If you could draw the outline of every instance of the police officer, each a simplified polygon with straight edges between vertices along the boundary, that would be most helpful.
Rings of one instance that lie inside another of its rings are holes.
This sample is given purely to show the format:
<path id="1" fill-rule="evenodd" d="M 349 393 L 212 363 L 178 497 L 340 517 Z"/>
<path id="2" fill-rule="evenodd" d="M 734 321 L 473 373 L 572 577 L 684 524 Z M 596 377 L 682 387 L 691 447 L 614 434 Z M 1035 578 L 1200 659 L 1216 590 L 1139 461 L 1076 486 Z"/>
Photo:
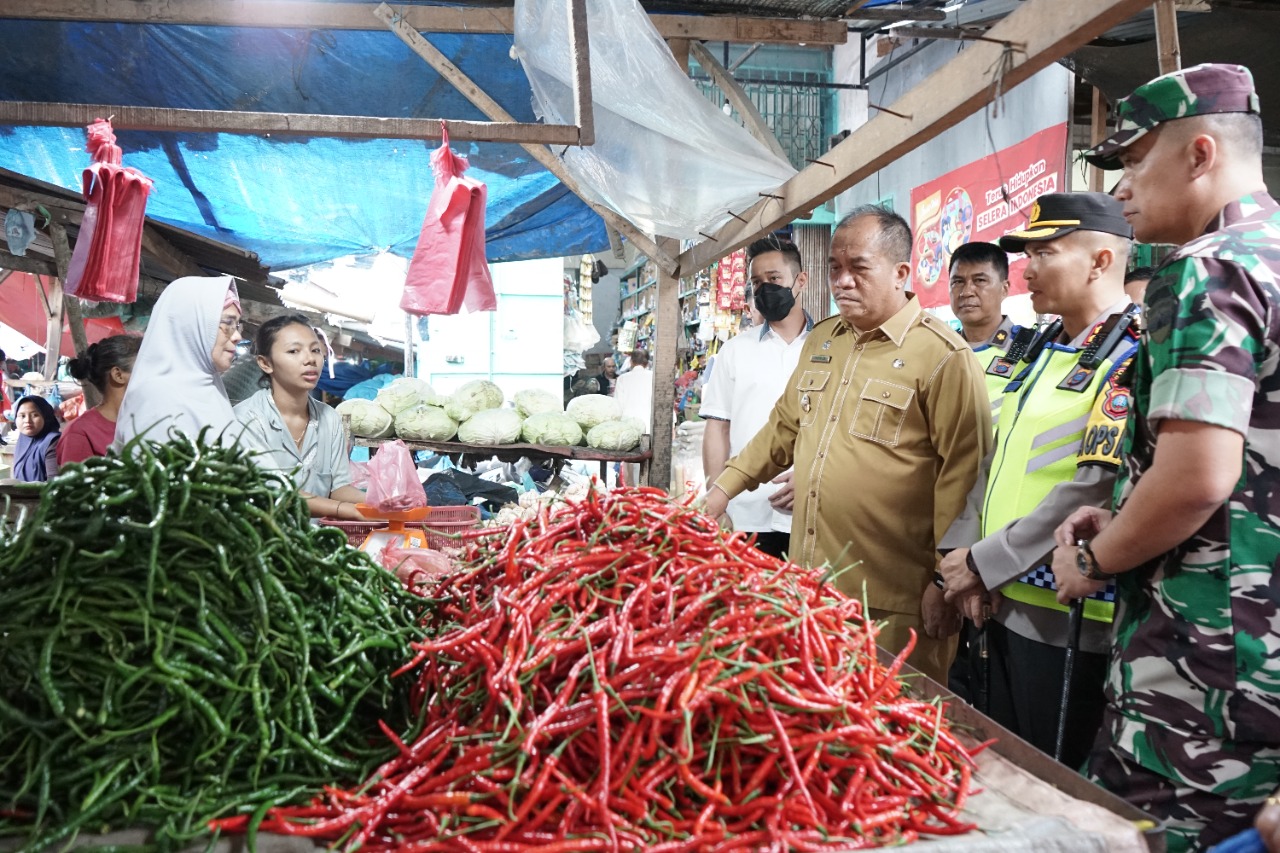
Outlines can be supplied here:
<path id="1" fill-rule="evenodd" d="M 961 334 L 979 359 L 992 403 L 992 418 L 996 419 L 1004 388 L 1011 377 L 1005 374 L 1005 366 L 1001 358 L 1019 329 L 1002 310 L 1002 304 L 1009 291 L 1009 266 L 1007 253 L 997 245 L 986 242 L 971 242 L 960 245 L 952 255 L 949 264 L 951 309 L 961 324 Z"/>
<path id="2" fill-rule="evenodd" d="M 939 547 L 952 548 L 940 565 L 950 602 L 963 604 L 967 616 L 981 625 L 983 603 L 996 610 L 986 638 L 991 662 L 988 715 L 1050 755 L 1055 746 L 1068 628 L 1067 609 L 1057 602 L 1046 558 L 1052 552 L 1054 530 L 1081 502 L 1101 507 L 1109 502 L 1118 466 L 1129 395 L 1121 380 L 1137 348 L 1136 312 L 1122 288 L 1132 235 L 1119 203 L 1103 193 L 1043 195 L 1033 207 L 1029 225 L 1000 239 L 1001 248 L 1028 254 L 1025 276 L 1035 311 L 1061 317 L 1040 332 L 1020 335 L 1000 360 L 1009 377 L 996 428 L 995 446 L 967 502 L 967 509 L 951 527 Z M 1063 762 L 1075 766 L 1084 760 L 1101 720 L 1112 604 L 1112 593 L 1104 591 L 1086 602 L 1087 629 L 1083 631 L 1072 686 Z"/>
<path id="3" fill-rule="evenodd" d="M 1280 524 L 1275 487 L 1280 478 L 1280 207 L 1268 192 L 1263 175 L 1261 110 L 1250 72 L 1240 65 L 1198 65 L 1154 79 L 1117 104 L 1119 130 L 1087 155 L 1096 166 L 1125 170 L 1114 192 L 1140 241 L 1181 244 L 1156 271 L 1146 291 L 1147 327 L 1134 371 L 1133 409 L 1114 515 L 1098 510 L 1075 513 L 1059 531 L 1053 567 L 1063 599 L 1092 593 L 1112 574 L 1119 590 L 1105 723 L 1087 767 L 1089 777 L 1165 822 L 1168 850 L 1201 849 L 1245 827 L 1280 783 Z"/>

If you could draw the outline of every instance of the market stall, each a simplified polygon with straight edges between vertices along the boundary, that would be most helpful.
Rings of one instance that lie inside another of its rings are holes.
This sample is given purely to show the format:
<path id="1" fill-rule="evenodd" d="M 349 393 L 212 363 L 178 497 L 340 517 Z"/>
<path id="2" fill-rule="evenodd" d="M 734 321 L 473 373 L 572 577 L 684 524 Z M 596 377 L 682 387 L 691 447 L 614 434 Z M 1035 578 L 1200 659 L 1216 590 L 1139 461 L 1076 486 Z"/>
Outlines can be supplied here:
<path id="1" fill-rule="evenodd" d="M 424 451 L 448 457 L 461 467 L 472 467 L 476 462 L 495 457 L 504 462 L 513 462 L 523 458 L 536 462 L 551 462 L 556 469 L 566 461 L 598 462 L 600 482 L 607 482 L 607 468 L 614 463 L 636 463 L 640 465 L 642 481 L 647 475 L 647 467 L 652 456 L 647 436 L 643 436 L 640 448 L 629 452 L 613 452 L 584 447 L 572 447 L 517 443 L 501 445 L 482 445 L 448 441 L 404 441 L 409 451 Z M 369 448 L 374 452 L 386 441 L 351 436 L 352 446 Z"/>

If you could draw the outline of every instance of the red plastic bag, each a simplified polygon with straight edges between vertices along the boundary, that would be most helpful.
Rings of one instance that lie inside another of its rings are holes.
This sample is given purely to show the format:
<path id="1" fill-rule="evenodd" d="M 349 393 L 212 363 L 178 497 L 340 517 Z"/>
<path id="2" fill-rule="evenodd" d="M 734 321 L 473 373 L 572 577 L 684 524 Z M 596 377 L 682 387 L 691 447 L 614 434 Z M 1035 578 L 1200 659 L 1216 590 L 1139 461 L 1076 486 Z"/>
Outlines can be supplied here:
<path id="1" fill-rule="evenodd" d="M 451 152 L 446 129 L 440 148 L 430 156 L 436 181 L 415 251 L 410 263 L 400 307 L 408 313 L 419 315 L 453 315 L 464 307 L 470 312 L 496 310 L 496 299 L 485 252 L 485 209 L 488 189 L 483 182 L 462 176 L 468 165 L 466 158 Z"/>
<path id="2" fill-rule="evenodd" d="M 121 166 L 122 152 L 117 145 L 109 120 L 98 119 L 88 127 L 87 149 L 92 153 L 93 164 L 82 173 L 82 191 L 87 204 L 69 266 L 65 292 L 86 300 L 133 303 L 136 299 L 146 202 L 153 182 L 137 170 Z"/>
<path id="3" fill-rule="evenodd" d="M 427 506 L 427 499 L 411 454 L 402 440 L 382 444 L 368 465 L 369 483 L 365 504 L 382 513 L 401 512 Z"/>
<path id="4" fill-rule="evenodd" d="M 414 586 L 445 575 L 457 568 L 455 562 L 439 551 L 428 548 L 403 548 L 389 543 L 377 557 L 381 565 L 388 570 L 393 572 L 407 585 Z"/>

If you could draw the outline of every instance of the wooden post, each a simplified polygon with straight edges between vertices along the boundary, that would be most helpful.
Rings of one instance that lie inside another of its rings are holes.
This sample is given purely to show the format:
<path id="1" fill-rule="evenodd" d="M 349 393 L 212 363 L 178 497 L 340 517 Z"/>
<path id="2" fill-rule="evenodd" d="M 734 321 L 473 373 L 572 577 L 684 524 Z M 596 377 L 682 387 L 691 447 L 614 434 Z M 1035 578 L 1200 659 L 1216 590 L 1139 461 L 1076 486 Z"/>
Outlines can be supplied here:
<path id="1" fill-rule="evenodd" d="M 1107 136 L 1107 104 L 1101 90 L 1093 86 L 1090 137 L 1090 146 L 1096 146 Z M 1089 166 L 1088 189 L 1092 192 L 1104 192 L 1104 171 L 1094 166 Z"/>
<path id="2" fill-rule="evenodd" d="M 1161 75 L 1181 69 L 1180 45 L 1174 0 L 1154 0 L 1154 13 L 1156 36 L 1158 51 L 1158 68 Z"/>
<path id="3" fill-rule="evenodd" d="M 76 356 L 84 356 L 88 349 L 87 336 L 78 300 L 74 297 L 63 296 L 61 303 L 67 320 Z M 53 247 L 60 291 L 64 286 L 67 279 L 71 255 L 71 250 L 65 229 L 60 223 L 50 222 L 49 231 Z M 91 408 L 101 403 L 101 397 L 95 386 L 89 383 L 82 386 L 85 397 L 86 408 Z M 58 338 L 60 349 L 61 335 L 61 326 L 59 326 Z"/>
<path id="4" fill-rule="evenodd" d="M 672 466 L 673 420 L 677 363 L 677 345 L 681 320 L 679 308 L 679 279 L 659 266 L 657 281 L 657 296 L 654 310 L 655 320 L 655 332 L 651 357 L 654 388 L 653 393 L 652 460 L 649 470 L 648 485 L 667 490 L 672 488 Z M 679 241 L 669 238 L 659 238 L 658 242 L 668 254 L 675 255 L 679 250 Z"/>
<path id="5" fill-rule="evenodd" d="M 44 378 L 49 381 L 55 378 L 59 359 L 64 319 L 64 302 L 62 284 L 59 278 L 54 277 L 38 281 L 47 281 L 47 286 L 45 290 L 47 326 L 46 357 L 44 369 Z"/>
<path id="6" fill-rule="evenodd" d="M 682 73 L 687 75 L 688 71 L 690 50 L 690 44 L 688 39 L 677 38 L 667 39 L 668 46 L 671 51 L 674 58 Z"/>
<path id="7" fill-rule="evenodd" d="M 689 52 L 693 57 L 707 72 L 721 89 L 732 106 L 737 109 L 747 130 L 781 160 L 788 161 L 788 156 L 765 121 L 758 109 L 741 86 L 727 69 L 700 42 L 687 42 Z"/>

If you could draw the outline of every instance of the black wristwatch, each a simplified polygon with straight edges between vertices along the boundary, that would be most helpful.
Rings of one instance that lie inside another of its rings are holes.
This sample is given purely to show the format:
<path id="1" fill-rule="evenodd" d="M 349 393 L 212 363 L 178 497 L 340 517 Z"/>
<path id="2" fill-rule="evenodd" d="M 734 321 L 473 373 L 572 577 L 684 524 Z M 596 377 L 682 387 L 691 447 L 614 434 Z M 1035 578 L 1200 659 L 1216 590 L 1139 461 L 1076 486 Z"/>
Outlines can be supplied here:
<path id="1" fill-rule="evenodd" d="M 1083 577 L 1097 581 L 1108 581 L 1112 579 L 1112 575 L 1102 571 L 1099 567 L 1091 548 L 1090 540 L 1081 539 L 1077 541 L 1078 548 L 1076 560 L 1077 569 Z"/>

